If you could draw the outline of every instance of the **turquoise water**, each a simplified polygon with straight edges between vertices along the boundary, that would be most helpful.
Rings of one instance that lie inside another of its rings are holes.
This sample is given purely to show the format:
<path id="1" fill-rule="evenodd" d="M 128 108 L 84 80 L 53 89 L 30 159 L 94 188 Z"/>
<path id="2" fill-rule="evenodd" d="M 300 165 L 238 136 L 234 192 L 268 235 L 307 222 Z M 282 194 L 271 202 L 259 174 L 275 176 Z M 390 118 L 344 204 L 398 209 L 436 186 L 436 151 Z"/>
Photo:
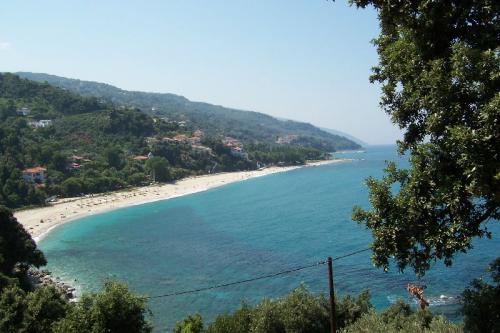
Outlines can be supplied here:
<path id="1" fill-rule="evenodd" d="M 146 295 L 156 295 L 197 288 L 258 276 L 336 256 L 367 247 L 371 239 L 370 232 L 350 220 L 353 204 L 368 206 L 367 191 L 362 181 L 368 176 L 381 176 L 385 160 L 397 158 L 394 147 L 371 147 L 364 153 L 341 154 L 356 159 L 351 162 L 297 170 L 253 179 L 192 195 L 165 201 L 135 206 L 85 218 L 59 227 L 46 237 L 40 244 L 49 261 L 48 269 L 64 280 L 71 281 L 84 291 L 99 290 L 106 279 L 118 279 L 127 282 L 134 291 Z M 150 304 L 156 329 L 165 331 L 188 314 L 198 312 L 207 320 L 213 319 L 216 314 L 233 311 L 242 301 L 257 302 L 264 298 L 284 295 L 304 281 L 314 292 L 327 292 L 326 267 L 321 266 L 277 278 L 176 297 L 152 299 Z M 334 265 L 336 290 L 339 294 L 356 293 L 367 288 L 371 290 L 373 303 L 379 308 L 385 307 L 398 298 L 408 299 L 405 288 L 407 283 L 415 281 L 413 274 L 385 273 L 372 267 L 368 252 L 337 261 Z M 470 280 L 483 274 L 487 264 L 500 254 L 500 242 L 494 240 L 479 240 L 468 254 L 458 256 L 456 264 L 448 269 L 437 263 L 422 281 L 428 287 L 425 294 L 435 297 L 440 295 L 457 296 L 467 285 Z M 456 319 L 457 306 L 433 303 L 432 309 Z M 491 225 L 490 229 L 498 236 L 499 225 Z"/>

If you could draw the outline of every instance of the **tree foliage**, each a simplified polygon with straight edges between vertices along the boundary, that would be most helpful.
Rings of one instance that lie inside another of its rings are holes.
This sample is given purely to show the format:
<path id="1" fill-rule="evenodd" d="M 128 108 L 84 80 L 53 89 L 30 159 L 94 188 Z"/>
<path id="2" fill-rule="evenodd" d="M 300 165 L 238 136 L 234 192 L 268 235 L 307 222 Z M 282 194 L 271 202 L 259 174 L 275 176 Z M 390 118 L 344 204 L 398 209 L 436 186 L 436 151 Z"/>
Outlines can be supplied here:
<path id="1" fill-rule="evenodd" d="M 1 291 L 0 298 L 0 332 L 12 333 L 19 332 L 23 326 L 24 314 L 26 310 L 26 306 L 25 299 L 26 293 L 17 286 L 10 286 Z"/>
<path id="2" fill-rule="evenodd" d="M 54 287 L 41 287 L 32 292 L 26 292 L 16 286 L 11 286 L 3 291 L 0 295 L 0 332 L 44 333 L 52 332 L 52 325 L 56 322 L 64 317 L 69 306 L 67 302 Z"/>
<path id="3" fill-rule="evenodd" d="M 107 282 L 102 292 L 94 294 L 85 294 L 77 303 L 70 303 L 52 286 L 43 286 L 28 292 L 21 289 L 15 285 L 5 288 L 0 294 L 0 332 L 11 333 L 126 333 L 140 333 L 151 332 L 151 326 L 146 318 L 149 313 L 147 309 L 145 300 L 141 297 L 133 295 L 124 284 L 113 282 Z"/>
<path id="4" fill-rule="evenodd" d="M 454 324 L 450 322 L 441 316 L 434 316 L 428 311 L 413 311 L 409 305 L 399 300 L 398 302 L 379 314 L 372 310 L 365 314 L 341 331 L 343 333 L 397 333 L 401 332 L 410 333 L 459 333 L 463 332 L 462 327 Z"/>
<path id="5" fill-rule="evenodd" d="M 274 300 L 267 299 L 254 306 L 244 304 L 232 314 L 220 315 L 205 328 L 199 315 L 189 316 L 182 321 L 177 323 L 174 333 L 303 333 L 330 333 L 329 316 L 329 301 L 322 295 L 313 295 L 302 285 L 285 297 Z M 381 313 L 376 313 L 370 301 L 370 294 L 366 290 L 356 297 L 348 296 L 336 302 L 337 326 L 340 332 L 378 332 L 382 333 L 403 332 L 448 332 L 453 333 L 462 331 L 460 326 L 454 325 L 441 316 L 435 316 L 428 311 L 415 311 L 406 303 L 399 301 Z"/>
<path id="6" fill-rule="evenodd" d="M 53 329 L 53 333 L 103 333 L 110 332 L 133 333 L 144 333 L 151 332 L 152 328 L 146 317 L 148 314 L 147 304 L 145 299 L 139 296 L 132 294 L 127 287 L 123 284 L 115 282 L 107 282 L 104 286 L 104 290 L 99 293 L 83 295 L 80 301 L 70 307 L 67 316 L 54 324 Z"/>
<path id="7" fill-rule="evenodd" d="M 202 333 L 203 329 L 203 323 L 201 315 L 197 314 L 193 315 L 189 315 L 188 317 L 181 321 L 177 323 L 173 331 L 173 333 Z"/>
<path id="8" fill-rule="evenodd" d="M 400 152 L 408 155 L 411 165 L 410 169 L 398 169 L 395 164 L 390 163 L 382 180 L 368 179 L 372 210 L 355 209 L 353 219 L 366 225 L 373 233 L 373 259 L 376 265 L 388 269 L 390 257 L 394 257 L 400 271 L 410 266 L 419 274 L 424 274 L 434 260 L 444 260 L 445 265 L 451 265 L 456 252 L 469 250 L 474 237 L 490 236 L 486 222 L 499 218 L 500 192 L 500 24 L 500 3 L 496 1 L 420 1 L 352 0 L 359 7 L 373 5 L 379 13 L 381 32 L 375 43 L 379 56 L 379 65 L 374 68 L 370 81 L 382 84 L 381 106 L 404 132 L 404 138 L 399 144 Z"/>
<path id="9" fill-rule="evenodd" d="M 466 331 L 474 333 L 487 332 L 500 332 L 500 258 L 497 258 L 490 266 L 488 270 L 491 274 L 492 285 L 481 279 L 475 279 L 463 293 L 463 313 L 465 318 L 464 322 Z"/>
<path id="10" fill-rule="evenodd" d="M 322 295 L 315 295 L 308 291 L 306 287 L 302 285 L 283 298 L 264 300 L 255 306 L 244 304 L 232 314 L 220 315 L 204 329 L 199 316 L 190 316 L 176 325 L 176 332 L 185 332 L 199 333 L 203 332 L 210 333 L 245 333 L 250 332 L 254 333 L 285 332 L 301 333 L 316 332 L 330 332 L 329 315 L 329 301 Z M 336 304 L 337 314 L 337 326 L 341 328 L 346 326 L 360 318 L 363 314 L 368 313 L 372 307 L 369 301 L 369 292 L 364 292 L 357 297 L 345 297 Z"/>
<path id="11" fill-rule="evenodd" d="M 114 168 L 119 170 L 122 166 L 123 162 L 122 157 L 122 153 L 119 147 L 110 147 L 105 150 L 104 151 L 104 155 L 105 159 L 109 166 Z"/>
<path id="12" fill-rule="evenodd" d="M 45 258 L 42 252 L 36 248 L 36 244 L 31 237 L 25 230 L 22 225 L 17 222 L 11 211 L 4 207 L 0 206 L 0 274 L 13 277 L 17 274 L 15 267 L 18 271 L 23 272 L 30 266 L 40 267 L 46 264 Z"/>
<path id="13" fill-rule="evenodd" d="M 170 181 L 171 179 L 168 166 L 169 166 L 167 158 L 162 157 L 151 157 L 146 163 L 146 169 L 151 173 L 151 177 L 153 181 L 163 182 Z"/>

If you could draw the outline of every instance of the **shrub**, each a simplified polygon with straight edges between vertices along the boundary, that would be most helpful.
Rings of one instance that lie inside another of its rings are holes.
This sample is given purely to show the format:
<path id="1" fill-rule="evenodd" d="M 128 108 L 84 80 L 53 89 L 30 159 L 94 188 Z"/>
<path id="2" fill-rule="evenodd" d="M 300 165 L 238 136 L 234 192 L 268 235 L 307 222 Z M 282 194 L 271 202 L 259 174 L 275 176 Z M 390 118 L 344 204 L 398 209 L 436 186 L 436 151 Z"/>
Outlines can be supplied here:
<path id="1" fill-rule="evenodd" d="M 475 279 L 463 293 L 463 297 L 464 303 L 463 308 L 465 328 L 467 332 L 500 332 L 500 257 L 493 261 L 487 271 L 491 272 L 492 279 L 495 284 L 491 285 L 480 279 Z"/>

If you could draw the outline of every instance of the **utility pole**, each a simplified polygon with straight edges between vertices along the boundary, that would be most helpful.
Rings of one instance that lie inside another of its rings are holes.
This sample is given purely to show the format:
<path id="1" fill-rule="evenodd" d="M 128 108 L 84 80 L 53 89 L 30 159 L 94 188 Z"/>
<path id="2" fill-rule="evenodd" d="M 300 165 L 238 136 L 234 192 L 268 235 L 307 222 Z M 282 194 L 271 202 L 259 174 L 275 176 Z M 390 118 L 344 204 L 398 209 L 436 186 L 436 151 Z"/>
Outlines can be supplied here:
<path id="1" fill-rule="evenodd" d="M 333 278 L 333 269 L 332 258 L 328 257 L 327 261 L 328 265 L 329 290 L 330 308 L 330 319 L 331 333 L 336 333 L 337 329 L 336 328 L 336 320 L 335 299 L 334 289 Z"/>

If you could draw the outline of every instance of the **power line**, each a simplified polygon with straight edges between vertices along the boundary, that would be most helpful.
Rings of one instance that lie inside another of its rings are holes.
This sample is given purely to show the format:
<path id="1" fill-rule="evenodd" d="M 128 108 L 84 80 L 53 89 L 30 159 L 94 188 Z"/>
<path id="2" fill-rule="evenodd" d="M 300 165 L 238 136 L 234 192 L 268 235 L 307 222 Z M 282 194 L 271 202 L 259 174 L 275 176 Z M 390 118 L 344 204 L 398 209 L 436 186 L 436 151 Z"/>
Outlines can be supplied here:
<path id="1" fill-rule="evenodd" d="M 253 278 L 226 283 L 197 289 L 190 290 L 155 296 L 150 296 L 151 299 L 156 298 L 168 297 L 181 295 L 199 292 L 214 289 L 235 285 L 251 282 L 268 278 L 276 277 L 282 275 L 289 274 L 298 271 L 326 264 L 326 261 L 321 261 L 306 266 L 302 266 L 282 271 L 274 273 Z"/>
<path id="2" fill-rule="evenodd" d="M 356 251 L 340 256 L 331 259 L 334 261 L 335 261 L 349 257 L 357 254 L 371 250 L 371 248 L 367 248 L 360 250 Z"/>
<path id="3" fill-rule="evenodd" d="M 274 273 L 269 274 L 247 279 L 226 283 L 195 289 L 175 292 L 161 295 L 151 296 L 145 297 L 151 299 L 170 297 L 200 292 L 215 289 L 236 285 L 241 284 L 247 283 L 269 278 L 272 278 L 296 272 L 302 270 L 311 268 L 326 264 L 328 262 L 326 261 L 319 261 L 308 265 L 292 268 Z M 332 259 L 334 261 L 342 259 L 370 250 L 370 248 L 360 250 L 356 251 L 340 256 L 336 257 Z"/>

